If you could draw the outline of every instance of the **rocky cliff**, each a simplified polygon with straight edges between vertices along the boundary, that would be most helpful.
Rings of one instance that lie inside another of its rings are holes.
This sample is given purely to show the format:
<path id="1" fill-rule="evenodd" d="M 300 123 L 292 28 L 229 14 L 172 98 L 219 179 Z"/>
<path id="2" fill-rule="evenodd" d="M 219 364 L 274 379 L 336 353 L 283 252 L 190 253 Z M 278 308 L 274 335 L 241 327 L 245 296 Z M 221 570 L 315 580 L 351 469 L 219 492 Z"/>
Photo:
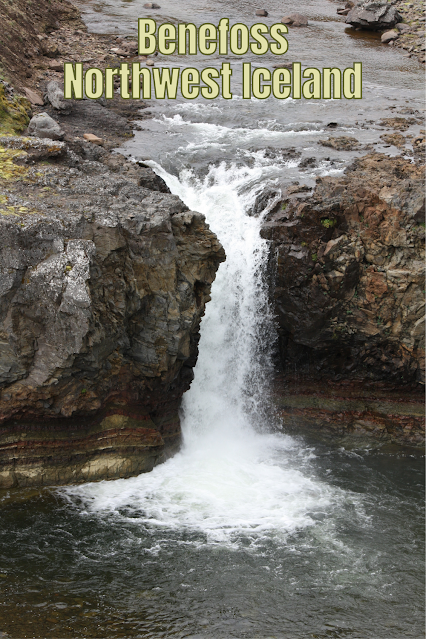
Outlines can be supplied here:
<path id="1" fill-rule="evenodd" d="M 32 138 L 0 138 L 2 159 L 0 213 L 0 485 L 4 487 L 62 483 L 127 476 L 148 470 L 179 446 L 180 436 L 178 411 L 181 395 L 189 388 L 196 359 L 199 325 L 219 263 L 225 259 L 224 251 L 201 214 L 190 211 L 149 168 L 125 161 L 122 157 L 85 142 L 66 143 Z"/>
<path id="2" fill-rule="evenodd" d="M 279 379 L 277 396 L 286 424 L 316 426 L 332 432 L 374 434 L 385 441 L 418 444 L 424 442 L 424 424 L 422 402 L 424 378 L 424 168 L 400 157 L 392 158 L 379 154 L 371 154 L 356 160 L 341 178 L 319 178 L 313 195 L 288 194 L 268 216 L 262 230 L 263 236 L 271 241 L 270 272 L 271 298 L 278 320 L 281 363 L 284 377 Z M 333 407 L 325 398 L 332 393 Z"/>

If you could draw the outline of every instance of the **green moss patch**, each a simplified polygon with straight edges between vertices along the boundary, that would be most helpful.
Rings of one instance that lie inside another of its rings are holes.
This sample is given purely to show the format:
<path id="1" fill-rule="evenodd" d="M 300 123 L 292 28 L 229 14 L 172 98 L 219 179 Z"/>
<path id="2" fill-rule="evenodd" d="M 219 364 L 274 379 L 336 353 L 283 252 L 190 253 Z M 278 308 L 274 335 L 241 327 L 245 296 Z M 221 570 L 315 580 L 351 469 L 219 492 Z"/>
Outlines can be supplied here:
<path id="1" fill-rule="evenodd" d="M 0 134 L 5 135 L 13 135 L 17 133 L 21 133 L 28 125 L 30 119 L 31 109 L 30 101 L 23 97 L 16 97 L 10 100 L 6 98 L 4 85 L 0 85 Z"/>

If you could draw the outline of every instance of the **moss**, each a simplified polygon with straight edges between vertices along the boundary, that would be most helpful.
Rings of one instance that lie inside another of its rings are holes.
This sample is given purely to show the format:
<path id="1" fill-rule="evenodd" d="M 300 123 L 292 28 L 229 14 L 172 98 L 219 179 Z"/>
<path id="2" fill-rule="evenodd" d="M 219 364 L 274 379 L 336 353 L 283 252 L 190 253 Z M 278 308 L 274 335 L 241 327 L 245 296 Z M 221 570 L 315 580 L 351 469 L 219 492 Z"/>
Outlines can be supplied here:
<path id="1" fill-rule="evenodd" d="M 312 259 L 312 261 L 316 262 L 317 260 L 317 253 L 313 253 L 311 257 Z"/>
<path id="2" fill-rule="evenodd" d="M 30 119 L 31 107 L 30 103 L 25 97 L 16 97 L 11 100 L 7 100 L 5 93 L 5 87 L 0 84 L 0 134 L 5 135 L 13 135 L 17 133 L 21 133 L 28 125 Z"/>
<path id="3" fill-rule="evenodd" d="M 323 218 L 325 219 L 321 219 L 321 225 L 325 228 L 331 228 L 336 225 L 336 221 L 335 219 L 327 218 Z"/>
<path id="4" fill-rule="evenodd" d="M 287 206 L 288 206 L 288 202 L 283 202 L 281 206 L 281 210 L 286 210 Z"/>
<path id="5" fill-rule="evenodd" d="M 0 146 L 0 180 L 14 181 L 21 178 L 28 173 L 28 167 L 20 166 L 16 165 L 13 161 L 13 159 L 27 154 L 23 151 L 10 149 L 6 149 Z"/>

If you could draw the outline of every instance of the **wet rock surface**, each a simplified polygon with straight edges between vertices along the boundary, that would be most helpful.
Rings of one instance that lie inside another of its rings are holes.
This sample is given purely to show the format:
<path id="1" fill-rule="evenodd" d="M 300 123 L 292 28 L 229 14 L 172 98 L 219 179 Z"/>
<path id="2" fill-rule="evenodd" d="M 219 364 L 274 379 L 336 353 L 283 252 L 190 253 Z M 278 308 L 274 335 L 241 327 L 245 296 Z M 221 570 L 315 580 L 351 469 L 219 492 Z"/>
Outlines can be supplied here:
<path id="1" fill-rule="evenodd" d="M 416 385 L 403 385 L 381 382 L 314 380 L 299 375 L 295 372 L 277 376 L 274 387 L 274 396 L 277 412 L 287 432 L 298 434 L 303 433 L 322 441 L 335 443 L 339 442 L 346 447 L 379 447 L 383 451 L 401 450 L 400 446 L 407 446 L 411 449 L 424 446 L 424 392 Z"/>
<path id="2" fill-rule="evenodd" d="M 341 136 L 339 137 L 331 137 L 326 140 L 319 140 L 319 144 L 323 146 L 329 147 L 338 150 L 345 150 L 349 151 L 359 149 L 361 145 L 357 139 L 352 137 L 346 136 Z"/>
<path id="3" fill-rule="evenodd" d="M 0 224 L 1 316 L 0 386 L 0 482 L 3 487 L 65 483 L 126 476 L 148 470 L 177 448 L 180 438 L 178 411 L 181 395 L 189 386 L 197 356 L 198 330 L 218 264 L 224 259 L 224 251 L 201 215 L 190 211 L 148 167 L 139 166 L 88 142 L 76 141 L 73 145 L 45 140 L 7 137 L 0 140 L 4 153 L 14 153 L 20 178 L 3 181 Z"/>
<path id="4" fill-rule="evenodd" d="M 318 178 L 316 188 L 312 196 L 289 195 L 270 212 L 262 229 L 262 235 L 271 241 L 270 256 L 271 298 L 279 323 L 280 360 L 285 375 L 298 375 L 300 380 L 317 380 L 319 386 L 327 381 L 372 384 L 383 383 L 406 389 L 408 395 L 416 388 L 421 390 L 424 378 L 424 215 L 423 166 L 417 166 L 400 157 L 393 158 L 380 154 L 371 154 L 356 160 L 346 171 L 343 178 Z M 424 438 L 424 421 L 423 435 L 408 436 L 410 443 L 419 443 Z"/>

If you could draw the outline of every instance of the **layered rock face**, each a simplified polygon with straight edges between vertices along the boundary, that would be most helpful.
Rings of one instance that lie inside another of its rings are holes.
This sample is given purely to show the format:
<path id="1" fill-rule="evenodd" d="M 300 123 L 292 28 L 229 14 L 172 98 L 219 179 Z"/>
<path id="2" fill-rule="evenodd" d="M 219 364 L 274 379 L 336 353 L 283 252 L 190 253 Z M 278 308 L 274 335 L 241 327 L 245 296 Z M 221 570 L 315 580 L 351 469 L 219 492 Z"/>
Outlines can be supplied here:
<path id="1" fill-rule="evenodd" d="M 200 323 L 218 265 L 224 258 L 224 251 L 202 215 L 189 210 L 150 169 L 119 161 L 122 171 L 111 173 L 108 163 L 117 168 L 117 157 L 83 143 L 81 157 L 63 143 L 26 141 L 31 153 L 22 160 L 31 166 L 34 148 L 58 156 L 60 164 L 29 169 L 23 185 L 11 187 L 0 220 L 0 327 L 0 485 L 4 487 L 53 484 L 128 476 L 150 469 L 179 446 L 180 437 L 178 411 L 181 395 L 189 388 L 196 359 Z M 16 144 L 26 145 L 25 140 L 15 139 Z M 20 187 L 26 198 L 21 202 Z"/>
<path id="2" fill-rule="evenodd" d="M 313 196 L 285 198 L 269 215 L 262 230 L 263 236 L 271 240 L 270 264 L 271 294 L 279 325 L 280 356 L 286 382 L 280 381 L 278 395 L 287 420 L 303 422 L 304 417 L 325 421 L 329 426 L 378 434 L 385 440 L 419 444 L 424 438 L 423 410 L 405 411 L 409 417 L 404 432 L 404 409 L 396 409 L 394 421 L 379 419 L 380 415 L 389 417 L 389 409 L 367 404 L 376 395 L 381 406 L 403 393 L 406 402 L 421 403 L 424 380 L 424 208 L 423 169 L 404 159 L 372 154 L 355 161 L 342 178 L 319 178 Z M 352 403 L 335 406 L 325 416 L 314 413 L 321 409 L 321 402 L 312 402 L 312 395 L 330 394 L 336 397 L 360 400 L 356 406 Z M 304 402 L 295 401 L 298 386 L 311 400 Z"/>

